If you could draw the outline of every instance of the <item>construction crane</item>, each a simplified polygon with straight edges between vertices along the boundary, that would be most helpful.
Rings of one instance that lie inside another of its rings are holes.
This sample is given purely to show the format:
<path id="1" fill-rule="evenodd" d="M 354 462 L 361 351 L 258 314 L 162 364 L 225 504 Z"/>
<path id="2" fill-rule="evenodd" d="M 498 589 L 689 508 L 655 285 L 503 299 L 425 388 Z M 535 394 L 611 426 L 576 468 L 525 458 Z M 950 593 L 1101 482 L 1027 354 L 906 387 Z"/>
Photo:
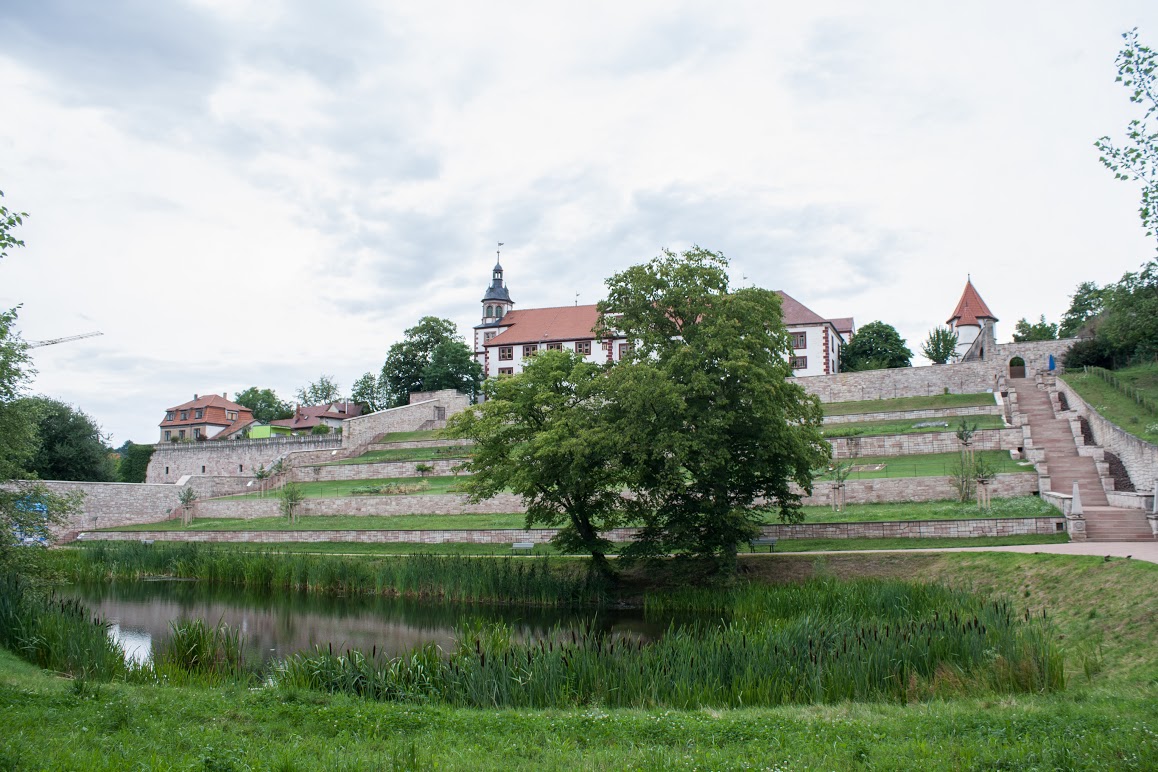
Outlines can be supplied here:
<path id="1" fill-rule="evenodd" d="M 29 348 L 35 348 L 73 341 L 88 338 L 104 335 L 99 331 L 86 332 L 87 333 L 45 340 L 39 341 L 27 341 Z"/>

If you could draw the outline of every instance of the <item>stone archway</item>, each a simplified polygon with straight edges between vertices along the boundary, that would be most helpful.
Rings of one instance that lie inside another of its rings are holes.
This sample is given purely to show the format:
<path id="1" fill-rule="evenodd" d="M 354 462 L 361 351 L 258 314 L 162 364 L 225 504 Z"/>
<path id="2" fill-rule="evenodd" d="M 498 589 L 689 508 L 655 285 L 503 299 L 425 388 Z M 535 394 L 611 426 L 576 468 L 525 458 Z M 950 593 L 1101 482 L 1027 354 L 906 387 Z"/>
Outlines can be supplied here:
<path id="1" fill-rule="evenodd" d="M 1023 358 L 1019 356 L 1014 356 L 1009 362 L 1009 378 L 1022 378 L 1026 377 L 1026 371 L 1025 362 Z"/>

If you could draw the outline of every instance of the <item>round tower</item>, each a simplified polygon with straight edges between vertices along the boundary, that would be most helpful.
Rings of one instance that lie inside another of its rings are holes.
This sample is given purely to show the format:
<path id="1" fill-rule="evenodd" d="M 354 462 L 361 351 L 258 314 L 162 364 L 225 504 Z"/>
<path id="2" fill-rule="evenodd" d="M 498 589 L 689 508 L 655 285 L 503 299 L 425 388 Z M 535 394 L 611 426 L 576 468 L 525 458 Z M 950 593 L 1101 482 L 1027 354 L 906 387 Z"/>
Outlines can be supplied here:
<path id="1" fill-rule="evenodd" d="M 500 262 L 496 262 L 492 272 L 492 282 L 485 292 L 482 301 L 482 323 L 487 324 L 499 321 L 510 311 L 514 303 L 511 299 L 503 278 L 503 269 Z"/>

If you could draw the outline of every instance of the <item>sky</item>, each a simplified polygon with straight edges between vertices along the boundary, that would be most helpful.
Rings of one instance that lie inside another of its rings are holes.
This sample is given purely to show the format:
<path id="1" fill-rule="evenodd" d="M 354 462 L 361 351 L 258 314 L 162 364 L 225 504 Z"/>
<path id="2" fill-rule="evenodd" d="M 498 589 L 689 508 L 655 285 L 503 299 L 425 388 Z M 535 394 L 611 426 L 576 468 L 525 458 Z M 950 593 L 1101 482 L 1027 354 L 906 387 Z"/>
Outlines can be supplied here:
<path id="1" fill-rule="evenodd" d="M 1115 77 L 1122 32 L 1138 26 L 1142 40 L 1158 46 L 1158 2 L 922 2 L 383 2 L 74 0 L 0 1 L 0 189 L 9 208 L 31 214 L 17 234 L 27 243 L 0 264 L 0 309 L 21 304 L 19 328 L 33 342 L 98 330 L 103 336 L 35 349 L 31 391 L 69 402 L 95 418 L 113 444 L 156 441 L 164 410 L 200 395 L 269 387 L 285 397 L 325 373 L 347 390 L 363 372 L 379 372 L 389 347 L 424 315 L 450 318 L 465 336 L 479 320 L 498 241 L 516 309 L 599 301 L 607 277 L 661 253 L 698 244 L 730 258 L 733 283 L 782 290 L 823 316 L 894 324 L 915 353 L 930 330 L 949 317 L 969 276 L 994 313 L 1003 342 L 1019 318 L 1058 320 L 1079 281 L 1112 282 L 1155 256 L 1137 216 L 1139 189 L 1102 168 L 1094 140 L 1121 136 L 1136 109 Z"/>

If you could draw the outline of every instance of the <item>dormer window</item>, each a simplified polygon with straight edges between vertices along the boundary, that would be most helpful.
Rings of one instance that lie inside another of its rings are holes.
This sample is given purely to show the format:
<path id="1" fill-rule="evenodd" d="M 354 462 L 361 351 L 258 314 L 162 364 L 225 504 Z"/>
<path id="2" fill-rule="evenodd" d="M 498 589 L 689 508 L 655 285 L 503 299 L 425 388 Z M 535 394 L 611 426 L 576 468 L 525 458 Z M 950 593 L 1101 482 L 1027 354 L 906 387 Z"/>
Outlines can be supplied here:
<path id="1" fill-rule="evenodd" d="M 170 421 L 174 420 L 175 415 L 174 411 L 167 411 L 165 417 L 165 421 Z"/>
<path id="2" fill-rule="evenodd" d="M 194 418 L 197 419 L 202 419 L 203 417 L 203 409 L 196 409 L 194 412 Z"/>
<path id="3" fill-rule="evenodd" d="M 188 415 L 189 415 L 187 410 L 184 410 L 180 412 L 180 420 L 188 420 Z"/>

